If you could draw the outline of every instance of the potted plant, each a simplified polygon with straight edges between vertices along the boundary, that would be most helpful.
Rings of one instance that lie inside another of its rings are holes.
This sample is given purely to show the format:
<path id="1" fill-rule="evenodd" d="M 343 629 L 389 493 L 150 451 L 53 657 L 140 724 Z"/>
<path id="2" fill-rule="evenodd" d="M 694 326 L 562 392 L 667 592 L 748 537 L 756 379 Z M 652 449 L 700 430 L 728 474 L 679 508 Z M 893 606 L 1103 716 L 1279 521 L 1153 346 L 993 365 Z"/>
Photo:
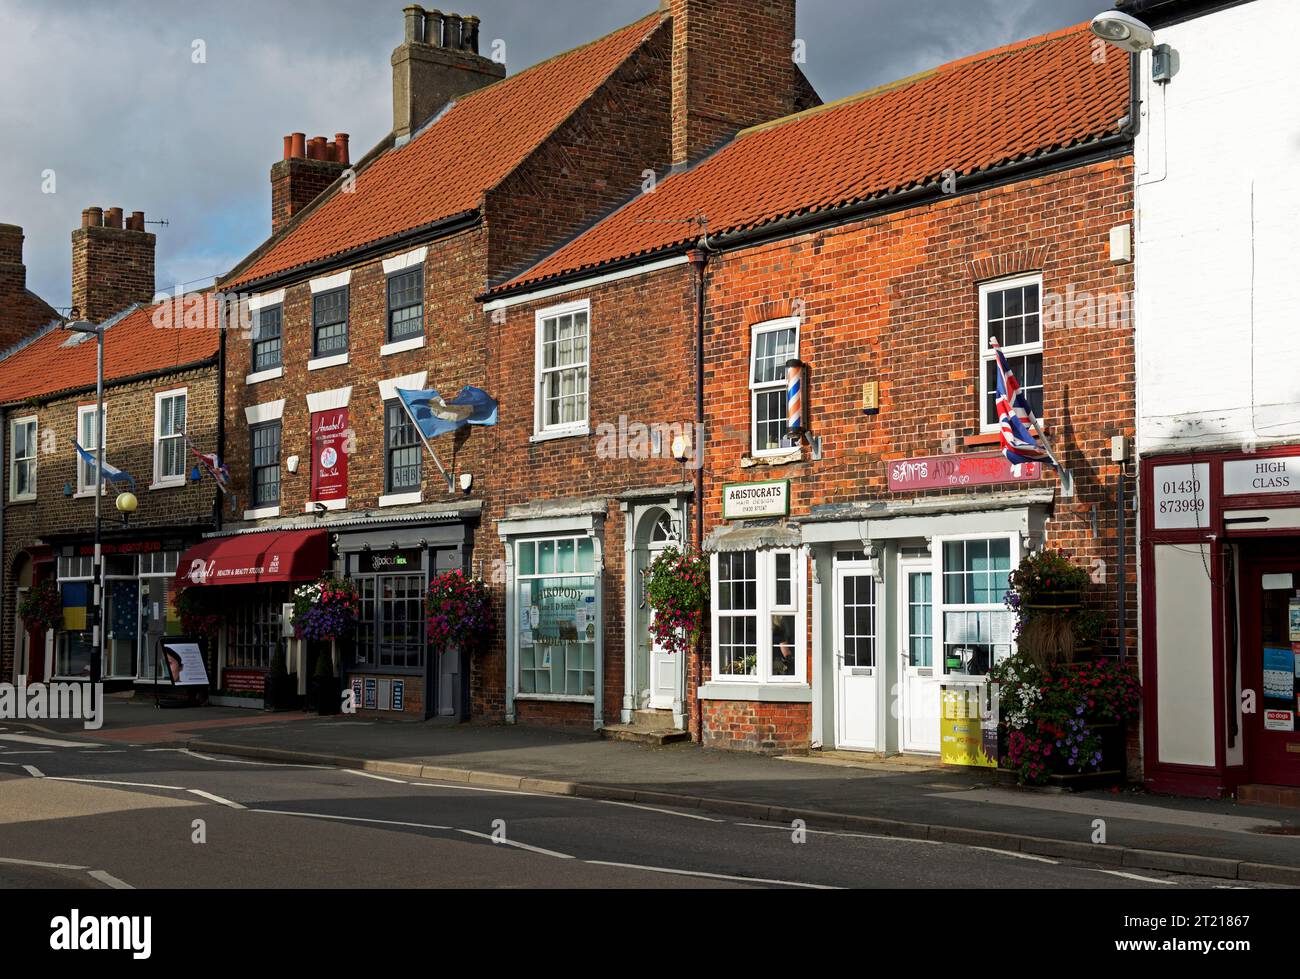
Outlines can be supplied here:
<path id="1" fill-rule="evenodd" d="M 298 640 L 331 642 L 344 638 L 352 632 L 360 615 L 360 595 L 350 579 L 326 576 L 311 584 L 302 586 L 293 592 L 293 611 L 290 623 Z"/>
<path id="2" fill-rule="evenodd" d="M 441 653 L 455 645 L 464 655 L 474 655 L 483 649 L 490 631 L 489 604 L 486 584 L 482 579 L 468 576 L 460 568 L 433 576 L 425 600 L 427 638 L 434 650 Z"/>
<path id="3" fill-rule="evenodd" d="M 18 605 L 18 613 L 27 629 L 42 634 L 59 627 L 62 623 L 62 606 L 61 597 L 56 583 L 51 579 L 46 579 L 32 586 Z"/>
<path id="4" fill-rule="evenodd" d="M 1083 593 L 1090 583 L 1089 571 L 1071 562 L 1062 551 L 1042 550 L 1027 556 L 1009 578 L 1010 589 L 1005 598 L 1006 606 L 1017 614 L 1016 635 L 1020 652 L 1039 668 L 1073 661 L 1080 638 L 1079 624 L 1083 609 Z"/>
<path id="5" fill-rule="evenodd" d="M 706 560 L 702 555 L 669 547 L 657 556 L 648 569 L 647 600 L 654 613 L 650 625 L 651 638 L 668 653 L 687 653 L 699 642 L 708 608 L 709 592 L 709 578 Z"/>

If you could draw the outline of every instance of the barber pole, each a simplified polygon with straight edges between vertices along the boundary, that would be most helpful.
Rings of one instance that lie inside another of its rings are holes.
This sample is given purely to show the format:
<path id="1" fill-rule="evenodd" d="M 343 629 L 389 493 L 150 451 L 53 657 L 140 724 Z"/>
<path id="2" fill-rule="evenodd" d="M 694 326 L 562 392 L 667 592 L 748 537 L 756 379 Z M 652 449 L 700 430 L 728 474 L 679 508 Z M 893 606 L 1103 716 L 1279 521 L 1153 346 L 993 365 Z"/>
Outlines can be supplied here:
<path id="1" fill-rule="evenodd" d="M 797 359 L 790 359 L 786 365 L 787 434 L 792 443 L 797 443 L 803 438 L 807 431 L 805 415 L 804 394 L 807 366 Z"/>

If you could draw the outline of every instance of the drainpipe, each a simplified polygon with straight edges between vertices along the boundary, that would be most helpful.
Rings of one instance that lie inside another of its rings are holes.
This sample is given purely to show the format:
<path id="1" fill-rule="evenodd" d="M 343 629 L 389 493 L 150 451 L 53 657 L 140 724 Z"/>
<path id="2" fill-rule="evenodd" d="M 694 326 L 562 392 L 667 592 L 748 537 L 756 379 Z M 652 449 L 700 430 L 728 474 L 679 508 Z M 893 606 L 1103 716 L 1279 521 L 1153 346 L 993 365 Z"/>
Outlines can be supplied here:
<path id="1" fill-rule="evenodd" d="M 225 435 L 225 390 L 227 347 L 227 334 L 230 328 L 242 327 L 242 315 L 237 311 L 235 324 L 227 324 L 227 328 L 219 330 L 219 344 L 217 368 L 217 417 L 216 452 L 221 462 L 228 464 L 226 458 Z M 225 494 L 220 487 L 214 487 L 213 529 L 217 531 L 222 529 Z"/>
<path id="2" fill-rule="evenodd" d="M 16 616 L 8 610 L 6 600 L 9 593 L 8 588 L 9 565 L 7 559 L 0 568 L 0 622 L 10 619 L 15 620 L 15 649 L 18 649 Z M 8 418 L 8 413 L 0 410 L 0 474 L 4 475 L 6 481 L 13 478 L 5 449 L 5 440 Z M 0 560 L 5 556 L 5 501 L 7 497 L 7 486 L 0 487 L 0 544 Z M 14 675 L 13 680 L 17 679 L 16 655 L 12 668 Z M 4 682 L 6 677 L 0 669 L 0 682 Z M 4 653 L 0 650 L 0 661 Z M 16 597 L 16 580 L 14 593 Z M 4 629 L 0 627 L 0 635 Z"/>
<path id="3" fill-rule="evenodd" d="M 695 431 L 700 443 L 695 448 L 697 455 L 694 479 L 695 516 L 694 542 L 697 552 L 702 553 L 704 533 L 704 466 L 707 439 L 703 436 L 705 422 L 704 399 L 704 334 L 706 299 L 706 272 L 709 245 L 706 234 L 697 248 L 690 252 L 688 258 L 693 268 L 696 304 L 694 322 L 695 358 Z M 691 708 L 696 720 L 695 742 L 703 744 L 703 714 L 698 689 L 703 677 L 703 652 L 701 643 L 695 650 L 697 684 L 695 690 L 687 692 L 693 702 Z"/>

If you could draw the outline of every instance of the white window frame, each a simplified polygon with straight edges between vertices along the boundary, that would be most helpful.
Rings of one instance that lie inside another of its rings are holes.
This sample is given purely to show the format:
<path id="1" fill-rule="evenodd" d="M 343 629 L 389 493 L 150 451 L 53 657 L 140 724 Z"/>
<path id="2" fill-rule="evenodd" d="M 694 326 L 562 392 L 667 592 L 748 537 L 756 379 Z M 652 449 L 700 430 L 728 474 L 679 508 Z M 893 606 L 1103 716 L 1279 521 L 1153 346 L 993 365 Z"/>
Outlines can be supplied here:
<path id="1" fill-rule="evenodd" d="M 933 665 L 936 677 L 960 677 L 965 674 L 945 672 L 947 638 L 946 633 L 946 613 L 969 611 L 998 611 L 1013 615 L 1006 607 L 1001 597 L 994 604 L 947 603 L 944 560 L 945 544 L 957 542 L 1008 540 L 1010 545 L 1010 573 L 1017 570 L 1022 558 L 1022 546 L 1020 533 L 985 532 L 936 536 L 931 541 L 932 561 L 932 631 Z M 1009 656 L 1015 656 L 1018 650 L 1013 623 Z"/>
<path id="2" fill-rule="evenodd" d="M 711 620 L 711 685 L 732 684 L 807 686 L 806 595 L 806 563 L 799 548 L 776 548 L 756 551 L 756 611 L 757 620 L 756 640 L 758 653 L 757 672 L 753 675 L 720 673 L 718 580 L 720 555 L 716 552 L 710 556 L 711 590 L 710 594 Z M 795 618 L 795 673 L 791 675 L 774 675 L 771 670 L 772 617 L 777 614 L 789 614 Z M 791 603 L 777 604 L 775 600 L 775 570 L 777 554 L 789 554 L 791 562 Z"/>
<path id="3" fill-rule="evenodd" d="M 1034 273 L 980 283 L 978 293 L 980 333 L 980 356 L 978 368 L 980 397 L 978 409 L 981 433 L 997 433 L 1001 427 L 995 419 L 991 424 L 985 417 L 984 412 L 990 392 L 987 381 L 988 364 L 994 360 L 994 353 L 989 346 L 990 331 L 987 299 L 990 293 L 1037 284 L 1039 293 L 1039 341 L 1035 343 L 1024 343 L 1012 346 L 1002 346 L 1002 351 L 1007 358 L 1036 354 L 1044 358 L 1044 301 L 1043 278 L 1042 273 Z M 1044 414 L 1046 414 L 1046 385 L 1044 385 Z M 1045 423 L 1045 418 L 1039 418 L 1040 423 Z M 1024 378 L 1017 378 L 1022 384 Z"/>
<path id="4" fill-rule="evenodd" d="M 155 393 L 153 452 L 153 481 L 149 489 L 158 489 L 184 486 L 186 482 L 185 456 L 182 452 L 182 472 L 177 476 L 164 476 L 161 471 L 162 457 L 162 435 L 160 427 L 161 419 L 161 406 L 164 400 L 184 397 L 186 401 L 185 423 L 181 433 L 166 436 L 171 439 L 179 439 L 184 446 L 184 437 L 188 429 L 189 412 L 187 387 L 183 387 Z"/>
<path id="5" fill-rule="evenodd" d="M 93 475 L 94 464 L 86 461 L 73 449 L 76 460 L 77 488 L 73 498 L 91 497 L 94 493 L 94 487 L 88 482 L 83 481 L 83 476 Z M 76 439 L 80 445 L 83 432 L 83 417 L 87 415 L 93 416 L 96 411 L 96 404 L 78 406 L 77 413 Z M 106 436 L 107 428 L 108 403 L 105 401 L 101 426 L 101 444 L 105 452 L 103 458 L 106 462 L 107 450 Z M 82 448 L 94 455 L 95 447 L 82 444 Z M 101 478 L 100 495 L 107 495 L 107 490 Z"/>
<path id="6" fill-rule="evenodd" d="M 590 299 L 582 299 L 538 310 L 535 315 L 535 328 L 534 441 L 590 434 L 591 394 L 592 319 Z M 546 424 L 545 382 L 547 374 L 557 370 L 571 370 L 576 368 L 586 368 L 586 388 L 584 392 L 585 410 L 581 421 L 551 425 Z M 583 361 L 548 370 L 544 366 L 545 323 L 558 317 L 585 312 L 587 325 L 586 341 L 586 356 Z"/>
<path id="7" fill-rule="evenodd" d="M 747 362 L 748 387 L 750 391 L 750 453 L 755 458 L 761 458 L 785 455 L 795 450 L 795 446 L 779 445 L 774 448 L 758 450 L 757 443 L 758 419 L 758 396 L 780 390 L 783 404 L 786 381 L 783 371 L 776 381 L 759 383 L 754 380 L 759 338 L 763 334 L 794 329 L 794 356 L 798 358 L 801 339 L 801 319 L 797 317 L 787 317 L 755 324 L 751 328 L 750 348 Z"/>
<path id="8" fill-rule="evenodd" d="M 34 501 L 37 497 L 37 489 L 39 424 L 37 415 L 27 415 L 11 420 L 9 435 L 10 439 L 9 462 L 10 479 L 9 484 L 9 498 L 10 502 Z M 19 427 L 24 427 L 30 424 L 33 428 L 31 446 L 32 456 L 19 459 L 16 455 L 17 442 L 15 433 Z M 17 492 L 17 470 L 19 462 L 26 462 L 30 458 L 32 466 L 31 490 L 21 494 Z"/>
<path id="9" fill-rule="evenodd" d="M 557 530 L 535 534 L 522 535 L 511 540 L 506 545 L 512 549 L 510 587 L 514 592 L 517 605 L 523 609 L 521 581 L 542 581 L 555 578 L 592 578 L 595 593 L 598 597 L 602 584 L 599 562 L 600 546 L 593 534 L 581 529 Z M 535 567 L 533 574 L 521 574 L 519 554 L 523 545 L 538 547 L 543 543 L 555 545 L 562 541 L 572 541 L 575 549 L 575 568 L 577 551 L 581 540 L 591 540 L 593 549 L 593 569 L 588 572 L 538 572 Z M 518 615 L 510 625 L 515 651 L 513 669 L 514 699 L 518 701 L 548 701 L 595 704 L 596 696 L 583 694 L 522 692 L 522 656 L 520 652 Z M 594 689 L 600 691 L 603 660 L 600 626 L 593 641 Z"/>

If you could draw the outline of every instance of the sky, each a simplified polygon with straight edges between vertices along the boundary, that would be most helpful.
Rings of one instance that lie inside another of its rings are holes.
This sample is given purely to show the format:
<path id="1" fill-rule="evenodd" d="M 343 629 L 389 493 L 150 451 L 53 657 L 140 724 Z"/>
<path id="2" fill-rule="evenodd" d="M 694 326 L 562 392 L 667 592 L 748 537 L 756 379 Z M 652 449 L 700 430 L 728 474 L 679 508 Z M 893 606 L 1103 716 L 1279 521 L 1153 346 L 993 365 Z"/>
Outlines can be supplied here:
<path id="1" fill-rule="evenodd" d="M 0 157 L 0 222 L 23 226 L 28 287 L 59 308 L 70 304 L 71 233 L 86 206 L 143 210 L 157 239 L 157 288 L 200 288 L 229 269 L 270 234 L 270 166 L 281 156 L 283 135 L 348 133 L 354 161 L 391 129 L 391 51 L 402 40 L 402 0 L 96 0 L 0 0 L 0 127 L 6 146 Z M 1104 0 L 799 0 L 797 31 L 807 50 L 806 74 L 828 102 L 966 55 L 1085 21 L 1108 6 Z M 510 74 L 607 33 L 654 10 L 658 0 L 464 0 L 457 12 L 481 17 L 481 50 L 502 40 Z"/>

